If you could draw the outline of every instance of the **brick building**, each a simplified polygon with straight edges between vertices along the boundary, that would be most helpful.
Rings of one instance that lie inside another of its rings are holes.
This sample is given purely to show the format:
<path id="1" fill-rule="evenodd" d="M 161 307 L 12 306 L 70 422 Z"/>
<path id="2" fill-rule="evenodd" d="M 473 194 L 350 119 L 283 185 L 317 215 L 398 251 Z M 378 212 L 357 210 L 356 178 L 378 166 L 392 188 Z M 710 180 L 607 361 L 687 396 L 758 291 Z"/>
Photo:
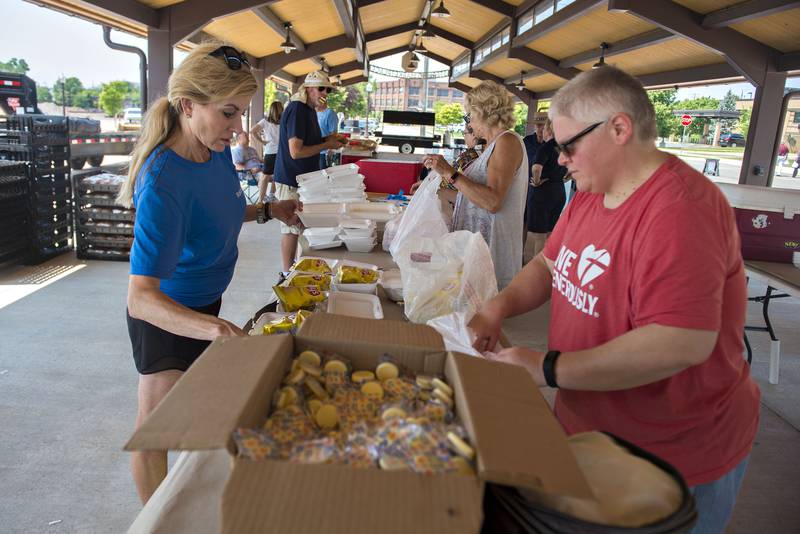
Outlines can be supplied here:
<path id="1" fill-rule="evenodd" d="M 423 80 L 419 79 L 406 78 L 389 81 L 377 82 L 375 91 L 370 94 L 370 108 L 379 111 L 387 110 L 432 111 L 435 102 L 439 101 L 462 104 L 464 100 L 464 93 L 460 90 L 448 87 L 447 82 L 428 81 L 428 97 L 426 106 L 423 97 Z"/>

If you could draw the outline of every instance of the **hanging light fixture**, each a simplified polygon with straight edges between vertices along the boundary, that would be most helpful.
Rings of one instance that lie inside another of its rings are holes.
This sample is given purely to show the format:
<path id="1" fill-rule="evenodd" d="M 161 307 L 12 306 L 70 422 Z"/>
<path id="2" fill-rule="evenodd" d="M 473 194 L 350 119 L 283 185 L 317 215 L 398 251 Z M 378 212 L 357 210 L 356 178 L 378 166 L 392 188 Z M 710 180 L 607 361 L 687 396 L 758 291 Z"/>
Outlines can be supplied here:
<path id="1" fill-rule="evenodd" d="M 292 42 L 291 38 L 290 33 L 292 26 L 291 22 L 285 22 L 284 27 L 286 30 L 286 36 L 285 41 L 280 44 L 280 46 L 286 55 L 297 49 L 296 45 Z"/>
<path id="2" fill-rule="evenodd" d="M 526 88 L 524 82 L 524 71 L 520 71 L 520 79 L 518 83 L 514 85 L 516 89 L 521 91 L 525 89 Z"/>
<path id="3" fill-rule="evenodd" d="M 608 43 L 602 42 L 600 46 L 601 50 L 600 54 L 599 61 L 592 66 L 593 70 L 594 69 L 600 68 L 605 66 L 605 57 L 604 59 L 605 52 L 609 47 Z"/>
<path id="4" fill-rule="evenodd" d="M 441 0 L 439 5 L 432 13 L 432 17 L 442 18 L 446 18 L 450 17 L 450 13 L 444 5 L 444 0 Z"/>
<path id="5" fill-rule="evenodd" d="M 420 35 L 417 45 L 415 47 L 415 51 L 424 54 L 426 54 L 428 51 L 425 47 L 422 39 L 423 35 Z"/>

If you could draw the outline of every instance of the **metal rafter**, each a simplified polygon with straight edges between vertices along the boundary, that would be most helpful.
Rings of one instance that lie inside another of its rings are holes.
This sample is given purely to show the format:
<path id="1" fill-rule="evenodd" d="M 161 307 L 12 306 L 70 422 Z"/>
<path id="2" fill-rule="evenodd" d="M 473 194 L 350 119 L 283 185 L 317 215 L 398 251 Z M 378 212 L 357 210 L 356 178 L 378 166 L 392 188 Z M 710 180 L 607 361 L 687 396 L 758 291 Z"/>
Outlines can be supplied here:
<path id="1" fill-rule="evenodd" d="M 357 7 L 360 8 L 366 7 L 375 4 L 376 4 L 381 2 L 385 0 L 356 0 Z"/>
<path id="2" fill-rule="evenodd" d="M 605 51 L 604 56 L 607 59 L 614 56 L 662 43 L 669 40 L 676 39 L 676 35 L 664 29 L 655 29 L 620 41 L 609 44 Z M 589 50 L 564 58 L 558 62 L 559 67 L 564 68 L 570 68 L 597 59 L 599 56 L 598 46 Z"/>
<path id="3" fill-rule="evenodd" d="M 466 38 L 443 29 L 436 26 L 431 23 L 426 23 L 423 27 L 423 29 L 429 29 L 434 33 L 436 37 L 440 37 L 453 43 L 468 49 L 474 49 L 475 43 Z"/>
<path id="4" fill-rule="evenodd" d="M 265 23 L 280 36 L 284 37 L 286 32 L 285 21 L 281 20 L 268 6 L 261 6 L 250 11 Z M 303 40 L 294 32 L 290 31 L 290 39 L 296 46 L 298 50 L 304 50 L 306 46 Z"/>
<path id="5" fill-rule="evenodd" d="M 367 42 L 374 41 L 402 34 L 414 30 L 418 29 L 418 25 L 417 21 L 414 21 L 370 33 L 365 36 Z"/>
<path id="6" fill-rule="evenodd" d="M 795 8 L 800 7 L 800 1 L 774 0 L 748 0 L 707 14 L 703 17 L 702 24 L 703 28 L 721 28 L 749 20 L 770 15 Z"/>
<path id="7" fill-rule="evenodd" d="M 567 24 L 607 0 L 577 0 L 577 1 L 554 13 L 553 15 L 519 35 L 512 40 L 512 47 L 522 47 L 535 40 Z M 520 10 L 519 13 L 525 12 Z"/>
<path id="8" fill-rule="evenodd" d="M 468 93 L 472 88 L 469 86 L 460 82 L 448 82 L 448 86 L 459 90 L 465 93 Z"/>
<path id="9" fill-rule="evenodd" d="M 646 2 L 639 2 L 631 0 L 609 0 L 609 11 L 625 11 L 662 28 L 712 50 L 723 54 L 728 62 L 751 83 L 758 86 L 764 83 L 767 72 L 774 71 L 778 66 L 780 52 L 730 28 L 717 28 L 707 29 L 702 27 L 703 15 L 670 1 L 660 0 L 650 0 Z"/>
<path id="10" fill-rule="evenodd" d="M 363 69 L 363 63 L 359 61 L 355 60 L 350 62 L 330 67 L 329 75 L 334 76 L 340 75 L 355 70 L 359 69 Z"/>
<path id="11" fill-rule="evenodd" d="M 508 57 L 518 59 L 542 70 L 568 80 L 572 78 L 581 72 L 578 68 L 564 68 L 560 66 L 558 61 L 546 55 L 526 47 L 517 48 L 512 46 L 509 51 Z"/>
<path id="12" fill-rule="evenodd" d="M 429 51 L 423 52 L 416 52 L 423 55 L 435 60 L 449 67 L 452 65 L 452 60 L 449 59 Z"/>
<path id="13" fill-rule="evenodd" d="M 341 81 L 341 86 L 344 87 L 358 83 L 368 81 L 367 77 L 363 75 L 359 75 L 354 77 L 346 79 Z"/>
<path id="14" fill-rule="evenodd" d="M 521 73 L 513 76 L 507 77 L 504 81 L 505 85 L 510 85 L 515 84 L 520 82 L 520 78 L 524 81 L 542 75 L 547 74 L 547 72 L 541 69 L 535 67 L 525 71 L 521 71 Z"/>
<path id="15" fill-rule="evenodd" d="M 379 52 L 370 55 L 370 61 L 381 59 L 398 53 L 408 51 L 409 47 L 406 45 L 397 47 Z"/>

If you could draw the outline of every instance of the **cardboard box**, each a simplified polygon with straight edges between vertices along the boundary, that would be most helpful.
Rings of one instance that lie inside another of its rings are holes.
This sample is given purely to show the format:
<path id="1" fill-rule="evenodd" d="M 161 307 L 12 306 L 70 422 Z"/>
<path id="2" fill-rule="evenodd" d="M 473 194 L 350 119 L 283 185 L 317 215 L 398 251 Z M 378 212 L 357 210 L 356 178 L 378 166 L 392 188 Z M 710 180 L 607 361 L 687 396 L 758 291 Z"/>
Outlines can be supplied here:
<path id="1" fill-rule="evenodd" d="M 261 532 L 292 533 L 463 533 L 479 532 L 482 519 L 483 480 L 557 493 L 587 496 L 591 493 L 568 447 L 566 437 L 530 376 L 518 367 L 445 351 L 439 333 L 424 325 L 317 314 L 306 320 L 295 339 L 287 335 L 231 338 L 215 341 L 186 373 L 126 445 L 127 450 L 195 450 L 227 448 L 232 456 L 231 469 L 222 498 L 222 530 L 226 533 Z M 335 465 L 307 465 L 278 461 L 257 462 L 236 458 L 231 432 L 238 427 L 260 427 L 268 414 L 273 392 L 279 385 L 292 357 L 306 349 L 333 351 L 350 359 L 357 369 L 373 369 L 381 355 L 388 352 L 404 366 L 416 372 L 443 373 L 455 391 L 456 411 L 478 453 L 478 479 L 459 475 L 423 476 L 408 472 L 361 469 Z"/>

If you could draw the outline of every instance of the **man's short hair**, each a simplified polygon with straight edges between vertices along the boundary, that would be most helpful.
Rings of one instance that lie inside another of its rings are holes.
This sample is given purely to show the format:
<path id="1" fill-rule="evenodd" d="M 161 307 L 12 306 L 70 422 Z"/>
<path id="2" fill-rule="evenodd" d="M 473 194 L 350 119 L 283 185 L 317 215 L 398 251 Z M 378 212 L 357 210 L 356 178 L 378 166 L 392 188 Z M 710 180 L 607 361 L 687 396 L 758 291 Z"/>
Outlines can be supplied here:
<path id="1" fill-rule="evenodd" d="M 631 118 L 637 138 L 643 142 L 656 140 L 657 135 L 656 120 L 653 106 L 649 99 L 646 91 L 638 80 L 622 70 L 609 66 L 605 66 L 579 74 L 560 89 L 553 98 L 549 111 L 550 118 L 564 116 L 580 122 L 594 123 L 606 120 L 615 113 L 623 112 Z"/>

